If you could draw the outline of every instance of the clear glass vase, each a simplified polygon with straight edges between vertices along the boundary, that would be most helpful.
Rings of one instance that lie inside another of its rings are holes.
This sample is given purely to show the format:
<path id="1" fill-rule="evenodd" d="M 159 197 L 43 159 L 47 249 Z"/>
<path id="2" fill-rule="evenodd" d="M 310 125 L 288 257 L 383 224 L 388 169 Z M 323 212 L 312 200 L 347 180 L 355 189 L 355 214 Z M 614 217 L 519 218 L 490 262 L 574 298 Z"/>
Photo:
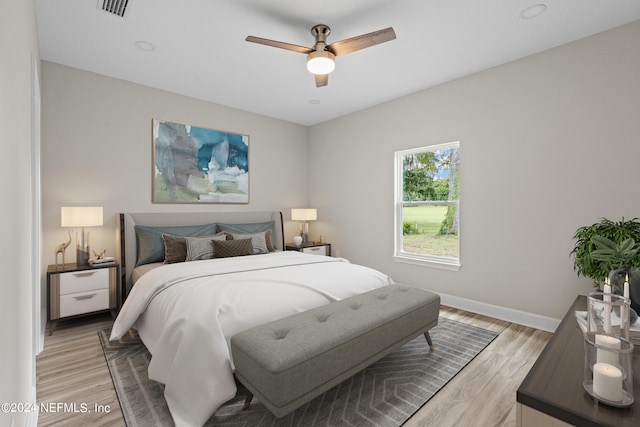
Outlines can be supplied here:
<path id="1" fill-rule="evenodd" d="M 594 399 L 609 406 L 620 407 L 627 407 L 632 405 L 634 401 L 632 363 L 634 345 L 628 340 L 617 335 L 593 332 L 586 332 L 584 336 L 585 358 L 583 387 Z"/>
<path id="2" fill-rule="evenodd" d="M 588 294 L 587 303 L 587 332 L 592 332 L 606 334 L 613 334 L 629 340 L 630 316 L 630 304 L 631 300 L 620 295 L 601 292 L 592 292 Z"/>

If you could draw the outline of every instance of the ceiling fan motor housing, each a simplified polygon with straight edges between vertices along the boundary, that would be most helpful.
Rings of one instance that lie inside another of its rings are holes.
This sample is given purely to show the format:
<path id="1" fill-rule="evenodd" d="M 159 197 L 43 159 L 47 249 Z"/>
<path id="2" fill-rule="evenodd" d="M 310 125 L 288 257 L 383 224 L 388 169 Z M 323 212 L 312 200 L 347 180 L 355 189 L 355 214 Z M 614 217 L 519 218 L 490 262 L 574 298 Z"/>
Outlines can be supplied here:
<path id="1" fill-rule="evenodd" d="M 326 43 L 326 39 L 328 35 L 329 35 L 331 31 L 330 27 L 324 24 L 317 24 L 311 28 L 311 33 L 314 37 L 316 41 L 316 43 Z"/>

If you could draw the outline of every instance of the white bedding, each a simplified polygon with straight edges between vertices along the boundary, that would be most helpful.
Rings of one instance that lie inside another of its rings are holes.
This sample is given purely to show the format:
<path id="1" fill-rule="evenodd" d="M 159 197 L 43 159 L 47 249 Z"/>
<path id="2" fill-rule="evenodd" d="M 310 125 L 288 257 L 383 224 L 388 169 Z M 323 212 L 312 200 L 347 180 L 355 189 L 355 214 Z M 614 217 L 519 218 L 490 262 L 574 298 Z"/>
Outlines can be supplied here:
<path id="1" fill-rule="evenodd" d="M 305 254 L 292 251 L 233 258 L 226 258 L 164 265 L 148 272 L 137 281 L 115 321 L 110 339 L 118 340 L 134 325 L 153 357 L 149 365 L 149 378 L 165 384 L 165 397 L 176 426 L 202 426 L 219 406 L 234 396 L 236 392 L 229 346 L 230 337 L 245 329 L 390 284 L 392 279 L 378 271 L 349 263 L 344 259 Z"/>

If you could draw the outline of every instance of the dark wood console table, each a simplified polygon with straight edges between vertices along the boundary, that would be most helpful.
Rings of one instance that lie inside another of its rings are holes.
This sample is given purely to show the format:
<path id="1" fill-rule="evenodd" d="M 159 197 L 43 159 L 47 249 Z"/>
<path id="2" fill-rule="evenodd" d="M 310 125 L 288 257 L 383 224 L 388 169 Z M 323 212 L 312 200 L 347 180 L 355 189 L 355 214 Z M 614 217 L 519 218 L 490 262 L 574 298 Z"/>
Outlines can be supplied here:
<path id="1" fill-rule="evenodd" d="M 518 425 L 523 427 L 547 425 L 558 425 L 597 426 L 636 427 L 640 425 L 640 345 L 635 346 L 633 360 L 634 403 L 628 408 L 613 408 L 596 402 L 583 388 L 584 348 L 583 334 L 576 321 L 574 311 L 579 310 L 586 311 L 586 296 L 578 296 L 561 323 L 523 382 L 517 392 Z"/>

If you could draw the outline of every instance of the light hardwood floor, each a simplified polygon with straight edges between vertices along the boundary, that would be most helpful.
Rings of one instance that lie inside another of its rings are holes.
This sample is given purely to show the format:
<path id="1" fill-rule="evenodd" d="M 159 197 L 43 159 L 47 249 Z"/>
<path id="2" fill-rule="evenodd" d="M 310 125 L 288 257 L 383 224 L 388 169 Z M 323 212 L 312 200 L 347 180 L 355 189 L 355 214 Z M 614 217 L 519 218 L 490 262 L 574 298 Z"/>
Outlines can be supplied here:
<path id="1" fill-rule="evenodd" d="M 477 326 L 500 333 L 497 338 L 406 423 L 406 427 L 447 426 L 516 426 L 515 402 L 517 389 L 551 336 L 550 333 L 448 307 L 441 307 L 441 316 Z M 125 426 L 121 411 L 97 334 L 98 330 L 111 326 L 113 320 L 108 315 L 104 317 L 95 316 L 75 321 L 60 322 L 53 335 L 45 337 L 44 351 L 37 357 L 37 403 L 48 403 L 52 411 L 39 413 L 38 426 Z"/>

